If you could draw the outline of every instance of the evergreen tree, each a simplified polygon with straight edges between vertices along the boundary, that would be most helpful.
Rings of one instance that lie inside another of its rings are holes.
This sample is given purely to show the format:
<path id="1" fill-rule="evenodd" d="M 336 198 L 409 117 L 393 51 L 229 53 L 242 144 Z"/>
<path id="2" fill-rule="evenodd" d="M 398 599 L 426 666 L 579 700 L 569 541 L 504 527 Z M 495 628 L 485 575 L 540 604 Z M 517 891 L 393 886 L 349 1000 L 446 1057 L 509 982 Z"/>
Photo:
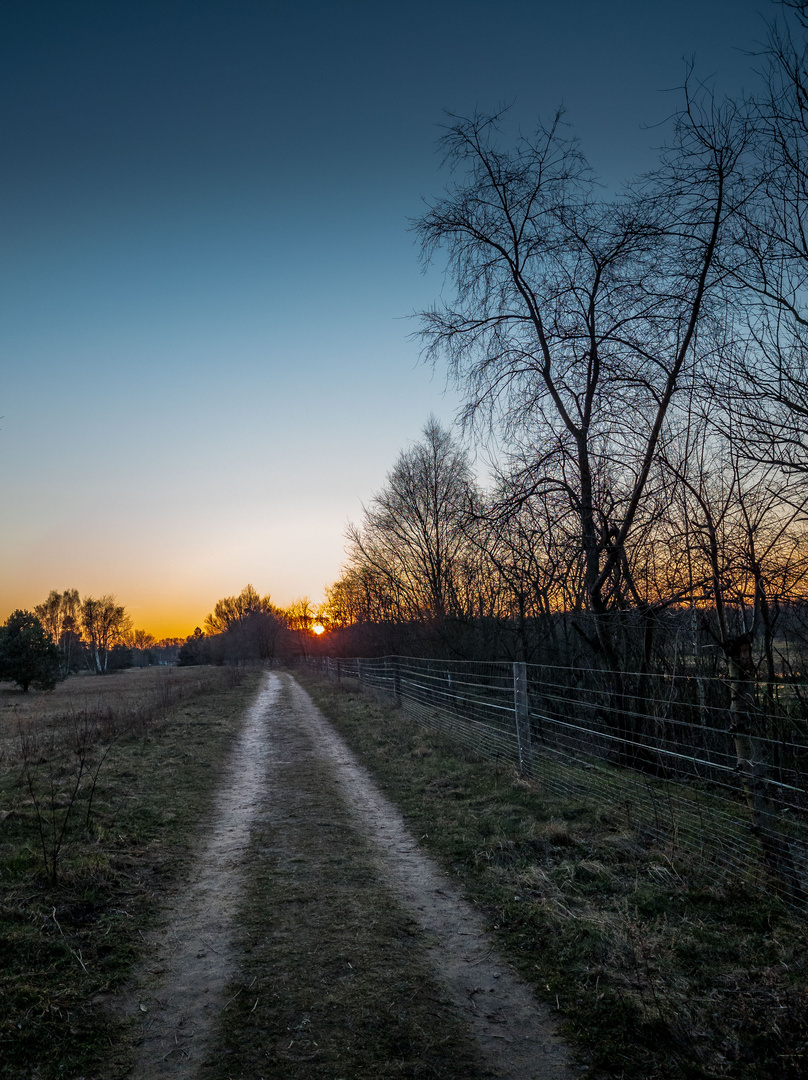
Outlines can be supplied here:
<path id="1" fill-rule="evenodd" d="M 49 636 L 38 618 L 30 612 L 21 609 L 13 612 L 4 626 L 0 628 L 0 678 L 15 681 L 25 693 L 33 685 L 36 689 L 52 690 L 61 677 L 60 660 L 57 646 Z"/>

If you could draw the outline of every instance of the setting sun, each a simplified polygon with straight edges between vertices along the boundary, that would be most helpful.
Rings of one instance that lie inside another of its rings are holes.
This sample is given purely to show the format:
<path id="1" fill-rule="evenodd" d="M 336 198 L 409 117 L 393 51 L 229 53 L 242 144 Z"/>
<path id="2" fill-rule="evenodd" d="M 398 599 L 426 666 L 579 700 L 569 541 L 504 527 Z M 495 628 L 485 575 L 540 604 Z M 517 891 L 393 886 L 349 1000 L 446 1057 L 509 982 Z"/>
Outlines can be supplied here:
<path id="1" fill-rule="evenodd" d="M 318 635 L 318 636 L 325 632 L 325 627 L 319 623 L 315 623 L 312 628 L 314 634 Z"/>

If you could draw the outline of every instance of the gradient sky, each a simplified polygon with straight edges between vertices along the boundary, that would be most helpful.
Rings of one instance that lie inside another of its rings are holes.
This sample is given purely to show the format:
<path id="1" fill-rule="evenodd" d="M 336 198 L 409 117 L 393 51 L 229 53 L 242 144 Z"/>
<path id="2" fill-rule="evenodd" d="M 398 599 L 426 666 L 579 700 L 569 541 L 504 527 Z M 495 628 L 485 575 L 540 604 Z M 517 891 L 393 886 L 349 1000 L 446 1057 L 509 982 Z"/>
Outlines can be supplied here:
<path id="1" fill-rule="evenodd" d="M 250 583 L 282 605 L 306 593 L 316 602 L 340 571 L 346 521 L 355 519 L 402 449 L 417 438 L 430 412 L 451 425 L 458 402 L 441 373 L 421 366 L 411 313 L 436 298 L 442 278 L 422 274 L 407 223 L 445 183 L 435 146 L 445 109 L 461 114 L 514 101 L 513 118 L 527 128 L 563 104 L 592 164 L 611 183 L 653 164 L 658 124 L 674 106 L 687 57 L 730 94 L 754 83 L 752 51 L 765 36 L 766 0 L 578 0 L 568 5 L 540 0 L 439 0 L 410 2 L 225 0 L 4 0 L 0 5 L 0 398 L 0 621 L 15 607 L 33 607 L 53 589 L 116 594 L 139 626 L 161 634 L 188 634 L 220 598 Z"/>

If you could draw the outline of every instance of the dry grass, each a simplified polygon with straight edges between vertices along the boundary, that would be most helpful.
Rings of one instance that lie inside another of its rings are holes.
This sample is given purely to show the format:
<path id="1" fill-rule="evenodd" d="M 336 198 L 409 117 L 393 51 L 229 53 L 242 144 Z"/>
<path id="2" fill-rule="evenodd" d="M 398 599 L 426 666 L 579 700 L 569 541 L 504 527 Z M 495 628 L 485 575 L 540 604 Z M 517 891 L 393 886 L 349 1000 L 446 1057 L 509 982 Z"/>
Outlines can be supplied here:
<path id="1" fill-rule="evenodd" d="M 202 668 L 149 667 L 131 669 L 101 677 L 90 675 L 71 676 L 49 692 L 33 691 L 24 694 L 13 684 L 0 681 L 0 769 L 21 760 L 20 734 L 40 736 L 54 732 L 58 734 L 70 729 L 83 716 L 91 717 L 102 725 L 106 722 L 109 735 L 125 732 L 142 733 L 144 727 L 158 719 L 171 707 L 188 697 L 197 697 L 220 686 L 225 675 L 221 670 Z"/>
<path id="2" fill-rule="evenodd" d="M 412 830 L 462 880 L 469 894 L 484 908 L 511 959 L 538 992 L 566 1018 L 568 1035 L 589 1052 L 597 1075 L 648 1080 L 711 1078 L 801 1080 L 808 1072 L 808 933 L 804 924 L 756 882 L 716 872 L 715 867 L 670 840 L 663 844 L 581 796 L 559 798 L 430 731 L 401 711 L 305 674 L 306 687 L 408 818 Z"/>
<path id="3" fill-rule="evenodd" d="M 236 687 L 227 671 L 165 668 L 70 680 L 53 693 L 23 695 L 5 690 L 0 780 L 0 1077 L 39 1077 L 122 1076 L 127 1066 L 125 1025 L 107 1006 L 127 977 L 140 946 L 141 936 L 158 912 L 160 892 L 184 870 L 200 820 L 204 820 L 227 745 L 252 692 L 252 677 Z M 88 734 L 84 746 L 95 780 L 76 789 L 75 732 Z M 64 825 L 55 879 L 43 854 L 42 823 L 47 839 Z"/>

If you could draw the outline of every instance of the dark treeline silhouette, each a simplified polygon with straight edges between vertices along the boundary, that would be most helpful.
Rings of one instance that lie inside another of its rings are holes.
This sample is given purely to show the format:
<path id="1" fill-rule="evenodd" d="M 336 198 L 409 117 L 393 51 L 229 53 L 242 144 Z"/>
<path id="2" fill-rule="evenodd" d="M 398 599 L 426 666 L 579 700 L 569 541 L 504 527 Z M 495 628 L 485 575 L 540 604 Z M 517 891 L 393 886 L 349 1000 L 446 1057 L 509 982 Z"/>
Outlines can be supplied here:
<path id="1" fill-rule="evenodd" d="M 158 640 L 144 629 L 135 629 L 126 608 L 111 594 L 80 597 L 77 589 L 67 589 L 62 592 L 52 589 L 46 600 L 35 606 L 32 613 L 58 651 L 61 678 L 80 671 L 87 671 L 100 675 L 134 666 L 147 666 L 152 663 L 175 664 L 182 638 L 165 638 Z"/>
<path id="2" fill-rule="evenodd" d="M 348 563 L 340 579 L 329 589 L 321 618 L 331 631 L 318 646 L 336 656 L 416 655 L 460 659 L 501 659 L 629 671 L 679 672 L 696 667 L 707 676 L 725 673 L 739 642 L 748 642 L 748 667 L 768 680 L 796 677 L 804 671 L 808 632 L 808 530 L 793 508 L 759 492 L 740 492 L 733 474 L 716 477 L 721 492 L 719 548 L 689 530 L 686 512 L 673 498 L 625 559 L 621 589 L 607 612 L 594 612 L 587 603 L 582 552 L 570 520 L 553 519 L 546 504 L 534 498 L 510 502 L 502 496 L 508 478 L 491 495 L 483 495 L 473 480 L 468 456 L 451 436 L 430 420 L 421 442 L 400 456 L 383 490 L 373 498 L 360 525 L 351 527 Z M 600 646 L 608 633 L 609 651 Z"/>
<path id="3" fill-rule="evenodd" d="M 317 643 L 314 627 L 321 628 L 309 598 L 300 598 L 284 609 L 273 604 L 269 595 L 262 597 L 250 583 L 238 595 L 221 598 L 204 621 L 204 629 L 197 627 L 179 650 L 178 663 L 182 665 L 214 664 L 219 665 L 294 659 L 308 655 Z"/>
<path id="4" fill-rule="evenodd" d="M 743 726 L 747 683 L 795 677 L 805 670 L 805 615 L 808 596 L 808 337 L 808 246 L 803 227 L 808 204 L 808 3 L 793 0 L 771 22 L 757 95 L 724 100 L 689 73 L 655 169 L 612 196 L 600 184 L 560 118 L 508 139 L 508 112 L 451 119 L 441 144 L 453 181 L 413 225 L 426 262 L 441 261 L 447 280 L 439 302 L 420 316 L 426 357 L 447 367 L 463 397 L 465 435 L 496 438 L 499 465 L 489 491 L 480 491 L 464 447 L 431 419 L 420 442 L 404 451 L 350 533 L 346 568 L 328 593 L 329 648 L 344 654 L 404 653 L 568 664 L 615 672 L 665 671 L 689 666 L 726 675 L 733 687 L 734 723 Z"/>

